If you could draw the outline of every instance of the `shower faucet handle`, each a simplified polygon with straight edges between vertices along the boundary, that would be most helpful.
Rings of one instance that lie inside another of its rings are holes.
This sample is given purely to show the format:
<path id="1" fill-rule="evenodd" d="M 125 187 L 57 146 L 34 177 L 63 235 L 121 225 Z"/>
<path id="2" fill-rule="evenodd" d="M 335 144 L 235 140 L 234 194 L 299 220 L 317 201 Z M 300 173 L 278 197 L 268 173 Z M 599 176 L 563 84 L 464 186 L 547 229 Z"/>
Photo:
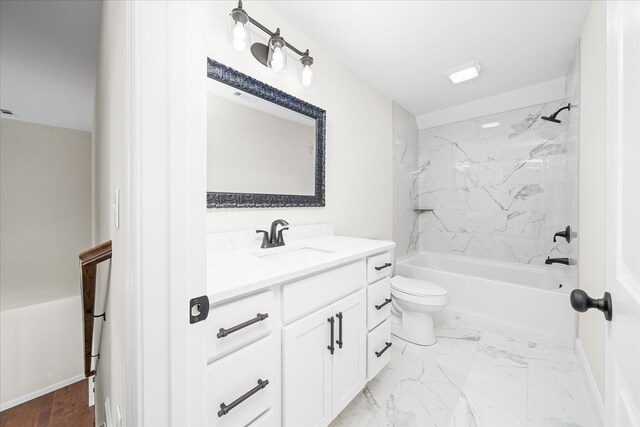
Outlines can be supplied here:
<path id="1" fill-rule="evenodd" d="M 568 225 L 563 232 L 559 232 L 555 233 L 553 238 L 553 242 L 556 242 L 556 238 L 559 237 L 565 238 L 564 239 L 568 242 L 566 243 L 570 243 L 573 238 L 577 237 L 577 233 L 571 230 L 571 227 Z"/>

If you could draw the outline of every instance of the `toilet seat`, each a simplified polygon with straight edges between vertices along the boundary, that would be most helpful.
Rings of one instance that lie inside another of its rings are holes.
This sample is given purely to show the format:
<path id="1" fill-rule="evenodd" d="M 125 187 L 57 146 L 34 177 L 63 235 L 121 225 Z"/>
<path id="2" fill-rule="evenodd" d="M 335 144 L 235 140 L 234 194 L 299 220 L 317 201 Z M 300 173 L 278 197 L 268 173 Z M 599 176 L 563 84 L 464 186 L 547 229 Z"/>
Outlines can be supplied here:
<path id="1" fill-rule="evenodd" d="M 402 293 L 414 296 L 425 297 L 441 297 L 447 295 L 447 290 L 438 285 L 427 281 L 403 277 L 404 276 L 394 276 L 391 280 L 391 288 Z"/>

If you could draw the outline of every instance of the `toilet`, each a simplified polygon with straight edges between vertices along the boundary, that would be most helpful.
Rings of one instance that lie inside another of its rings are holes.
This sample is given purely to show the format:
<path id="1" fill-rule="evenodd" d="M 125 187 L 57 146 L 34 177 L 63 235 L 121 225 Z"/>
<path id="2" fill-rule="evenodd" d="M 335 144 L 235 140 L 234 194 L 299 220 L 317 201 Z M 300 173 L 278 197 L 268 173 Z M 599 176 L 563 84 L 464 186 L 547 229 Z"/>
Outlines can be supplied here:
<path id="1" fill-rule="evenodd" d="M 415 344 L 427 346 L 437 343 L 433 319 L 433 314 L 444 309 L 448 303 L 448 294 L 444 288 L 431 282 L 399 276 L 395 276 L 391 279 L 392 313 L 396 327 L 392 329 L 392 333 L 402 339 Z"/>

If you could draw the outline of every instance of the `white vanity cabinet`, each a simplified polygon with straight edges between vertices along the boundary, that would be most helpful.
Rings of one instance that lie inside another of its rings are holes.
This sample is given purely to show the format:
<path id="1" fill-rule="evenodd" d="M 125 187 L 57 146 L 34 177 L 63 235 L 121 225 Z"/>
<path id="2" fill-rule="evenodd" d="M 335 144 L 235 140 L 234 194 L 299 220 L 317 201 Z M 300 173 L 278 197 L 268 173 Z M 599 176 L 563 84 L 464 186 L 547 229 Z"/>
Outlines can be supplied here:
<path id="1" fill-rule="evenodd" d="M 326 426 L 349 403 L 366 384 L 365 357 L 366 350 L 365 291 L 361 290 L 284 327 L 283 332 L 283 421 L 285 426 Z"/>
<path id="2" fill-rule="evenodd" d="M 389 349 L 391 345 L 390 320 L 391 308 L 391 297 L 390 278 L 392 269 L 391 252 L 385 252 L 380 254 L 372 256 L 367 259 L 367 278 L 368 282 L 367 293 L 367 327 L 369 331 L 367 338 L 367 380 L 371 381 L 390 361 L 390 353 Z"/>
<path id="3" fill-rule="evenodd" d="M 211 283 L 237 283 L 210 295 L 214 303 L 209 312 L 206 342 L 206 394 L 207 410 L 206 425 L 214 426 L 289 427 L 326 427 L 389 361 L 391 352 L 383 350 L 390 338 L 390 280 L 393 243 L 336 236 L 328 236 L 291 247 L 268 249 L 264 252 L 254 249 L 217 254 L 209 258 L 208 279 Z M 317 264 L 304 259 L 300 264 L 265 257 L 270 253 L 277 254 L 314 248 L 320 253 Z"/>

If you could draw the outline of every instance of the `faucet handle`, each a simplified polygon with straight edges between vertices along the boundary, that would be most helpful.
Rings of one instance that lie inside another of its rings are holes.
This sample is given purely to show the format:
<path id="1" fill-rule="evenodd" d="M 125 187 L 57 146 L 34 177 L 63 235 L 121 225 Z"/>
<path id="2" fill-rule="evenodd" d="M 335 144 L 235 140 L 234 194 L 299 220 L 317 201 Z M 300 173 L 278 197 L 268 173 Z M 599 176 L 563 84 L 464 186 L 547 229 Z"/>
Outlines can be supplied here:
<path id="1" fill-rule="evenodd" d="M 263 233 L 263 237 L 262 241 L 261 248 L 265 248 L 269 247 L 269 234 L 267 231 L 263 230 L 256 230 L 256 233 Z"/>
<path id="2" fill-rule="evenodd" d="M 285 243 L 283 237 L 283 231 L 288 230 L 289 230 L 289 227 L 284 227 L 279 230 L 277 235 L 277 239 L 276 244 L 277 242 L 278 246 L 285 245 Z"/>

